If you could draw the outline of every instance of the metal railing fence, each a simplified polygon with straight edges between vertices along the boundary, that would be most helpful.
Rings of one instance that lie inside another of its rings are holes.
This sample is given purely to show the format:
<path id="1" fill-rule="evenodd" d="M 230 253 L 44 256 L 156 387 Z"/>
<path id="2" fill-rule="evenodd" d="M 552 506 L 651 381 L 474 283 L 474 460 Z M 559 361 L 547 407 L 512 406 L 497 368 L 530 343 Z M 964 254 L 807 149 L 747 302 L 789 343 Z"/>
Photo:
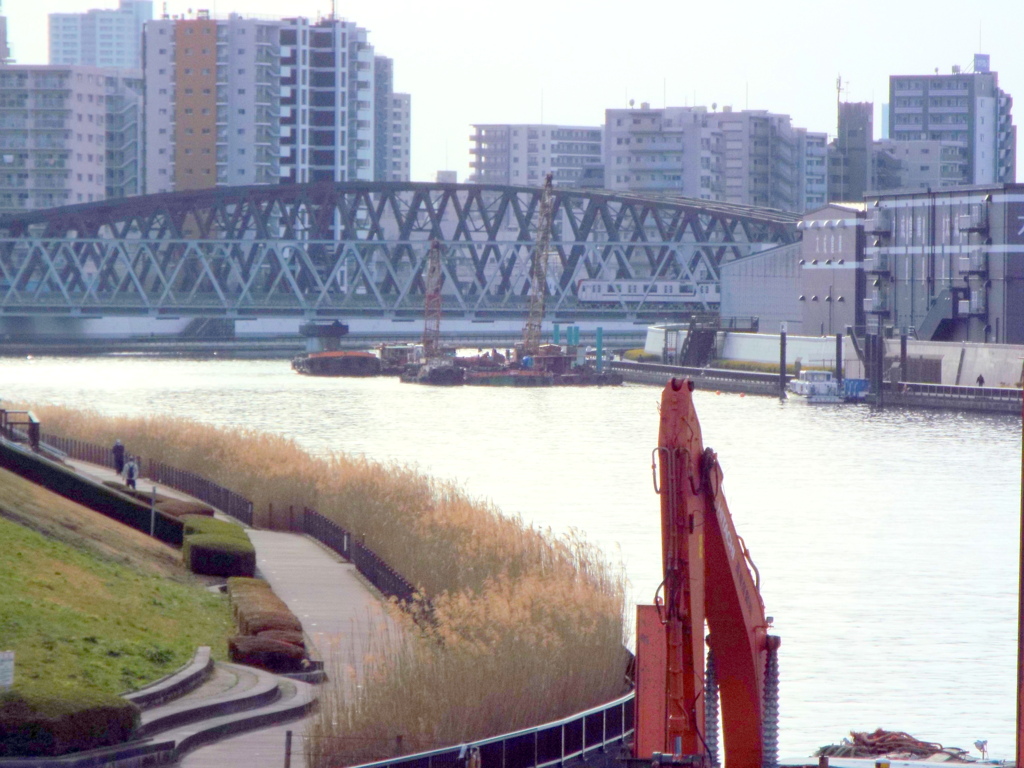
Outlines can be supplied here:
<path id="1" fill-rule="evenodd" d="M 156 460 L 137 457 L 140 465 L 140 474 L 203 501 L 248 525 L 253 525 L 253 506 L 251 501 L 236 493 L 195 473 L 180 469 Z M 113 454 L 110 448 L 88 442 L 44 433 L 41 437 L 43 443 L 62 452 L 71 458 L 115 469 Z"/>
<path id="2" fill-rule="evenodd" d="M 465 768 L 470 762 L 467 757 L 475 750 L 479 756 L 477 764 L 495 768 L 550 768 L 597 751 L 603 751 L 616 744 L 623 744 L 634 731 L 634 696 L 632 692 L 611 702 L 551 723 L 460 745 L 363 764 L 355 768 Z"/>
<path id="3" fill-rule="evenodd" d="M 302 519 L 302 531 L 352 562 L 365 577 L 386 596 L 396 598 L 402 602 L 412 601 L 416 591 L 414 586 L 375 553 L 353 537 L 349 531 L 310 508 L 304 508 Z"/>

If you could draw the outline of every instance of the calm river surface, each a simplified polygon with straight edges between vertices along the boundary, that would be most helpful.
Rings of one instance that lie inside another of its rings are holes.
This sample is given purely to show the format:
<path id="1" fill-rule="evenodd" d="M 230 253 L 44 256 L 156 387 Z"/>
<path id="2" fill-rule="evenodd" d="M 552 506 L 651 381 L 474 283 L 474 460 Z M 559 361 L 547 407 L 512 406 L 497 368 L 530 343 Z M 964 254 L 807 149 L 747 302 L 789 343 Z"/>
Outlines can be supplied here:
<path id="1" fill-rule="evenodd" d="M 1012 759 L 1015 704 L 1017 565 L 1019 538 L 1021 427 L 1019 418 L 908 411 L 873 411 L 866 406 L 814 407 L 769 398 L 698 392 L 697 405 L 706 443 L 720 454 L 729 506 L 761 573 L 763 597 L 781 638 L 781 755 L 804 755 L 855 730 L 891 729 L 966 749 L 987 738 L 992 757 Z M 503 511 L 559 533 L 577 529 L 626 569 L 634 601 L 650 602 L 660 578 L 659 505 L 651 484 L 651 451 L 656 443 L 660 388 L 637 385 L 608 389 L 428 388 L 386 379 L 316 379 L 295 375 L 286 361 L 180 360 L 112 357 L 0 359 L 0 397 L 94 408 L 110 414 L 176 414 L 219 425 L 242 425 L 291 436 L 315 453 L 343 451 L 410 463 L 435 476 L 457 479 L 473 495 L 493 500 Z"/>

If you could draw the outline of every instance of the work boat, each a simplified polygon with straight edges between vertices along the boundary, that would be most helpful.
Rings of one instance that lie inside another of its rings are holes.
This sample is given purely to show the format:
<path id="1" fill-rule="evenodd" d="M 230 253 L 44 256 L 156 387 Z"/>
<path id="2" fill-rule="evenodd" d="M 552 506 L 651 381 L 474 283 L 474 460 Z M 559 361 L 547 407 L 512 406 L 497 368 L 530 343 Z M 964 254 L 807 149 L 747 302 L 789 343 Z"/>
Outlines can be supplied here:
<path id="1" fill-rule="evenodd" d="M 798 378 L 789 381 L 787 387 L 790 394 L 804 399 L 811 404 L 829 404 L 862 401 L 867 391 L 867 379 L 849 379 L 840 380 L 836 379 L 831 371 L 817 370 L 806 370 L 800 372 Z"/>

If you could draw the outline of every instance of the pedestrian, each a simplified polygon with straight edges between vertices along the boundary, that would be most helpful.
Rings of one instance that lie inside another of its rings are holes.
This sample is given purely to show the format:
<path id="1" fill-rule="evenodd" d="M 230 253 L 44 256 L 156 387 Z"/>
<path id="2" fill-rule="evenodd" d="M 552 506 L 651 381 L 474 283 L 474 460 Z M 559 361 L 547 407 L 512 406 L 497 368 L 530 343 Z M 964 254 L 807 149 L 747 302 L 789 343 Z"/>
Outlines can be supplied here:
<path id="1" fill-rule="evenodd" d="M 120 439 L 117 439 L 112 447 L 112 451 L 114 462 L 116 472 L 120 475 L 123 473 L 125 462 L 125 448 Z"/>
<path id="2" fill-rule="evenodd" d="M 136 489 L 136 482 L 138 475 L 138 466 L 134 457 L 133 456 L 129 456 L 124 469 L 125 479 L 127 486 L 132 489 Z"/>
<path id="3" fill-rule="evenodd" d="M 983 387 L 985 383 L 985 380 L 982 374 L 979 373 L 979 374 L 976 381 L 977 381 L 977 386 L 979 387 Z"/>

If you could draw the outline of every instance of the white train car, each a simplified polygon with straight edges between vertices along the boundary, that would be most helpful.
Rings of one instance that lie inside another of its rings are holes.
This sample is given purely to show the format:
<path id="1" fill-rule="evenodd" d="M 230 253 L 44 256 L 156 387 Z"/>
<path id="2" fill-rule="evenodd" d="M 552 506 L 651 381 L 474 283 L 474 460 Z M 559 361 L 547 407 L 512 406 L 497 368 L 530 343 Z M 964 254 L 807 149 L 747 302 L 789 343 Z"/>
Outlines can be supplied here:
<path id="1" fill-rule="evenodd" d="M 721 300 L 718 282 L 695 282 L 661 279 L 624 279 L 608 280 L 582 279 L 577 282 L 577 297 L 580 302 L 588 304 L 603 303 L 643 302 L 647 304 L 676 304 L 717 303 Z"/>

